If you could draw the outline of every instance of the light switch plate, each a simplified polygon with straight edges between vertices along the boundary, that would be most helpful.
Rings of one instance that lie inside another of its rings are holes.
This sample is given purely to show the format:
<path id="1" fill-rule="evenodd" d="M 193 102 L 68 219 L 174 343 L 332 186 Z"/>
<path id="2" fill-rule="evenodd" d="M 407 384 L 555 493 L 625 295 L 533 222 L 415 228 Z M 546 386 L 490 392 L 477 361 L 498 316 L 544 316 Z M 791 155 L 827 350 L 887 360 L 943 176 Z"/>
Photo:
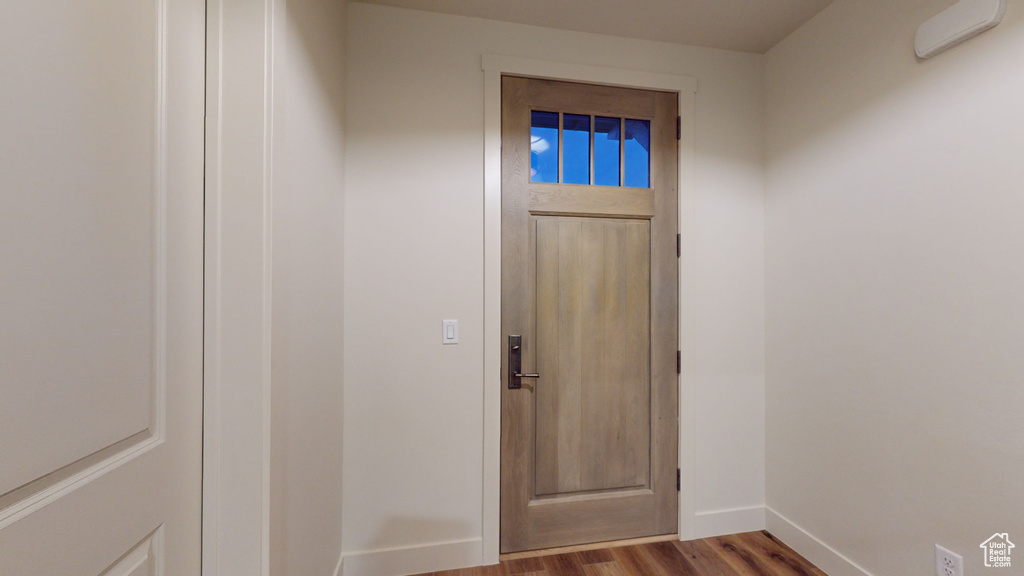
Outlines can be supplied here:
<path id="1" fill-rule="evenodd" d="M 442 325 L 442 344 L 448 345 L 451 344 L 458 344 L 458 320 L 443 320 Z"/>

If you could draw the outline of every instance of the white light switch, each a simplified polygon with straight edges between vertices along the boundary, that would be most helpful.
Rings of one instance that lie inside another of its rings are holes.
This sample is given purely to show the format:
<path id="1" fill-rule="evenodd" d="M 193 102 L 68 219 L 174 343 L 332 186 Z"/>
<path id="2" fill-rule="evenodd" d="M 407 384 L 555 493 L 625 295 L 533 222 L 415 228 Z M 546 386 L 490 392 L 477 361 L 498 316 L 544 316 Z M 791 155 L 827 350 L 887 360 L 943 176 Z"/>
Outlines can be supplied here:
<path id="1" fill-rule="evenodd" d="M 458 320 L 443 320 L 442 344 L 458 344 Z"/>

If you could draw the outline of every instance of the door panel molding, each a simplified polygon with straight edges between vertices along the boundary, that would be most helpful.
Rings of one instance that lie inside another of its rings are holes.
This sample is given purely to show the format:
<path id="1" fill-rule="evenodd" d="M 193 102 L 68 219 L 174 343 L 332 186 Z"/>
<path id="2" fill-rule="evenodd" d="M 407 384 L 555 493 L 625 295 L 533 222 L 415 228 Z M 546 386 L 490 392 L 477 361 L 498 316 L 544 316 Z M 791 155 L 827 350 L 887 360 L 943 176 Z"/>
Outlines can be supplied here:
<path id="1" fill-rule="evenodd" d="M 679 345 L 684 350 L 694 350 L 694 246 L 693 231 L 694 117 L 697 82 L 692 77 L 484 54 L 482 62 L 485 86 L 484 270 L 484 440 L 482 557 L 485 564 L 498 562 L 500 532 L 501 376 L 501 170 L 501 78 L 503 74 L 674 92 L 678 93 L 678 109 L 683 122 L 678 149 L 679 222 L 681 236 L 681 258 L 679 264 Z M 693 488 L 694 430 L 694 367 L 691 355 L 684 354 L 679 382 L 679 462 L 683 469 L 679 499 L 679 534 L 681 539 L 692 538 L 694 522 Z"/>
<path id="2" fill-rule="evenodd" d="M 135 546 L 103 573 L 101 576 L 158 576 L 164 573 L 163 567 L 164 561 L 163 550 L 163 525 Z"/>
<path id="3" fill-rule="evenodd" d="M 154 449 L 163 443 L 163 437 L 154 436 L 149 430 L 144 430 L 97 452 L 54 471 L 5 494 L 0 497 L 0 531 L 47 505 L 94 481 Z"/>

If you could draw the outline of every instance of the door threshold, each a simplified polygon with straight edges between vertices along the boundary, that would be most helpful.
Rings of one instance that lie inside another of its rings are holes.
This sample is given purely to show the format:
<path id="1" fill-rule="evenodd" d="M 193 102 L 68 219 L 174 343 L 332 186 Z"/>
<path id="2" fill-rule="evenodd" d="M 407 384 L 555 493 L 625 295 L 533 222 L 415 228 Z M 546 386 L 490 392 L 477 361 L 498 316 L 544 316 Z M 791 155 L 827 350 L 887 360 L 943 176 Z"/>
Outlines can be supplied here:
<path id="1" fill-rule="evenodd" d="M 628 546 L 647 544 L 668 541 L 675 541 L 679 539 L 677 533 L 631 539 L 609 541 L 569 546 L 511 553 L 499 555 L 499 561 L 506 561 L 568 553 Z"/>

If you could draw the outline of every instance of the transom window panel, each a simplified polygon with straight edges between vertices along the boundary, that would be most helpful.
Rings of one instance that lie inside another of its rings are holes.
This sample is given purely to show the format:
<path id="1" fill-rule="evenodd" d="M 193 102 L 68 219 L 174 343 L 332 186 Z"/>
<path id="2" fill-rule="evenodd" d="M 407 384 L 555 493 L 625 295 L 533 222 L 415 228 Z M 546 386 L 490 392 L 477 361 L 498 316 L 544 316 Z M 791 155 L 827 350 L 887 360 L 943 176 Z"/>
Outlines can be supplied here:
<path id="1" fill-rule="evenodd" d="M 534 110 L 531 114 L 531 182 L 646 188 L 650 188 L 650 121 L 648 120 L 541 111 Z"/>
<path id="2" fill-rule="evenodd" d="M 563 154 L 564 172 L 564 184 L 590 184 L 590 130 L 591 120 L 590 116 L 568 114 L 564 114 L 563 125 L 564 150 Z"/>
<path id="3" fill-rule="evenodd" d="M 627 120 L 625 122 L 625 138 L 624 142 L 625 160 L 625 186 L 645 188 L 649 187 L 650 143 L 650 122 L 646 120 Z"/>
<path id="4" fill-rule="evenodd" d="M 559 182 L 559 113 L 533 111 L 531 122 L 531 182 L 554 183 Z"/>
<path id="5" fill-rule="evenodd" d="M 605 186 L 620 186 L 620 132 L 621 118 L 597 117 L 595 126 L 595 184 Z"/>

